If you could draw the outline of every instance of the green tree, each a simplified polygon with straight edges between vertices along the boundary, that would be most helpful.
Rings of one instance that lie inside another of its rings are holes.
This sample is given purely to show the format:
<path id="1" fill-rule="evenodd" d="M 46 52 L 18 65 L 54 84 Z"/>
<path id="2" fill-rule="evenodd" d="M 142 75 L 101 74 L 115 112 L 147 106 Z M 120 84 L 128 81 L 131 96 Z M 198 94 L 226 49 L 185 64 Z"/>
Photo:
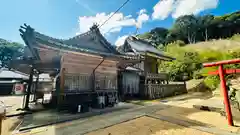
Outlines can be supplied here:
<path id="1" fill-rule="evenodd" d="M 179 38 L 183 38 L 187 39 L 188 43 L 195 43 L 196 41 L 197 32 L 199 28 L 199 26 L 198 19 L 193 15 L 186 15 L 182 16 L 176 19 L 176 20 L 172 28 L 172 32 L 175 33 L 180 36 L 184 36 L 182 37 Z"/>
<path id="2" fill-rule="evenodd" d="M 159 47 L 157 46 L 166 44 L 166 37 L 168 33 L 168 29 L 160 27 L 157 27 L 153 29 L 149 32 L 147 32 L 143 34 L 138 35 L 139 38 L 147 40 L 153 44 L 154 46 Z"/>
<path id="3" fill-rule="evenodd" d="M 10 42 L 6 40 L 2 39 L 0 39 L 0 67 L 7 67 L 8 62 L 14 59 L 14 58 L 18 58 L 23 56 L 23 45 L 15 42 Z"/>
<path id="4" fill-rule="evenodd" d="M 214 20 L 214 16 L 212 15 L 204 15 L 206 16 L 202 16 L 198 17 L 199 27 L 200 25 L 201 30 L 201 34 L 203 37 L 206 42 L 209 38 L 210 28 L 210 26 L 211 25 L 213 18 Z"/>
<path id="5" fill-rule="evenodd" d="M 166 37 L 168 33 L 168 29 L 160 27 L 158 27 L 153 29 L 149 32 L 152 34 L 152 39 L 153 43 L 155 46 L 164 45 L 166 42 Z"/>

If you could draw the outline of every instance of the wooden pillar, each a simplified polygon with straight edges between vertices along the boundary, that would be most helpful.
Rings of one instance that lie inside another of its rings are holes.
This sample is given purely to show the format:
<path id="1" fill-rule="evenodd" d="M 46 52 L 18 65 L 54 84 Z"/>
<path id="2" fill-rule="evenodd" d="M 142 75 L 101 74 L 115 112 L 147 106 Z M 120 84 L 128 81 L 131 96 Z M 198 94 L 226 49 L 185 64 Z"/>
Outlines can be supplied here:
<path id="1" fill-rule="evenodd" d="M 31 65 L 30 77 L 29 75 L 28 85 L 26 98 L 25 105 L 24 109 L 28 110 L 29 108 L 29 102 L 31 91 L 33 80 L 34 69 Z"/>
<path id="2" fill-rule="evenodd" d="M 103 58 L 101 62 L 93 69 L 93 74 L 92 72 L 93 78 L 93 91 L 97 90 L 96 89 L 96 69 L 103 63 L 105 59 Z"/>
<path id="3" fill-rule="evenodd" d="M 60 89 L 58 93 L 58 99 L 57 97 L 58 105 L 60 105 L 62 101 L 62 93 L 64 93 L 64 89 L 65 79 L 65 68 L 62 68 L 60 72 Z"/>
<path id="4" fill-rule="evenodd" d="M 96 89 L 96 78 L 95 69 L 92 74 L 92 91 L 95 91 Z"/>
<path id="5" fill-rule="evenodd" d="M 0 135 L 1 135 L 2 129 L 2 125 L 3 119 L 1 113 L 0 116 Z"/>

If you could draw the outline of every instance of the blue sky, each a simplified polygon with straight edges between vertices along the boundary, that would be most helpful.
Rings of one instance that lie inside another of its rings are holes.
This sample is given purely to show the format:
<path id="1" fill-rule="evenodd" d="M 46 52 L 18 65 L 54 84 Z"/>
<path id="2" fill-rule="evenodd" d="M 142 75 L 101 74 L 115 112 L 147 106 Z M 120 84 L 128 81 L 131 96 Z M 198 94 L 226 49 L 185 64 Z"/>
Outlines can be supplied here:
<path id="1" fill-rule="evenodd" d="M 37 30 L 37 31 L 50 36 L 58 38 L 68 38 L 76 35 L 76 33 L 85 33 L 93 22 L 100 23 L 102 22 L 123 3 L 126 1 L 124 0 L 0 0 L 0 38 L 23 43 L 22 39 L 20 38 L 18 29 L 23 23 L 27 23 Z M 155 27 L 163 27 L 170 28 L 175 18 L 181 15 L 188 14 L 194 14 L 201 15 L 210 13 L 216 15 L 220 15 L 236 11 L 240 9 L 240 0 L 131 0 L 124 8 L 120 10 L 118 14 L 105 25 L 103 27 L 101 31 L 108 40 L 113 44 L 118 40 L 119 42 L 127 36 L 135 33 L 137 26 L 139 29 L 138 33 L 142 33 L 150 30 Z"/>

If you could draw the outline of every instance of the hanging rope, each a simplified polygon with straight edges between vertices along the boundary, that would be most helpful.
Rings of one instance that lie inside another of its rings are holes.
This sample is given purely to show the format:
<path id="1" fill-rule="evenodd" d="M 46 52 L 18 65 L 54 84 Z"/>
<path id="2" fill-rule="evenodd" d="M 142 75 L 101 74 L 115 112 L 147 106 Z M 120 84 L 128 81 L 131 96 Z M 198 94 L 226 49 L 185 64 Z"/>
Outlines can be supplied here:
<path id="1" fill-rule="evenodd" d="M 126 0 L 113 14 L 106 20 L 100 25 L 99 26 L 98 28 L 102 27 L 102 26 L 108 22 L 115 14 L 127 4 L 130 0 Z"/>

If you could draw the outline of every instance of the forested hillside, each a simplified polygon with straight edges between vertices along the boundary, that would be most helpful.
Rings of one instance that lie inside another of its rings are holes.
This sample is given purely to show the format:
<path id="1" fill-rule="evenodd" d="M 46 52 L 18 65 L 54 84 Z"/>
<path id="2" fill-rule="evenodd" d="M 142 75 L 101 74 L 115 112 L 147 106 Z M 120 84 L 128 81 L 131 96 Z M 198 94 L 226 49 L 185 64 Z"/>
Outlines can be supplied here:
<path id="1" fill-rule="evenodd" d="M 240 11 L 232 13 L 221 16 L 206 15 L 202 16 L 187 15 L 183 16 L 182 16 L 176 19 L 172 27 L 169 29 L 164 28 L 160 27 L 153 29 L 149 32 L 142 34 L 138 35 L 140 38 L 149 40 L 150 42 L 156 46 L 166 45 L 175 41 L 184 42 L 185 44 L 194 43 L 201 41 L 205 41 L 213 39 L 227 38 L 232 36 L 240 32 Z"/>

